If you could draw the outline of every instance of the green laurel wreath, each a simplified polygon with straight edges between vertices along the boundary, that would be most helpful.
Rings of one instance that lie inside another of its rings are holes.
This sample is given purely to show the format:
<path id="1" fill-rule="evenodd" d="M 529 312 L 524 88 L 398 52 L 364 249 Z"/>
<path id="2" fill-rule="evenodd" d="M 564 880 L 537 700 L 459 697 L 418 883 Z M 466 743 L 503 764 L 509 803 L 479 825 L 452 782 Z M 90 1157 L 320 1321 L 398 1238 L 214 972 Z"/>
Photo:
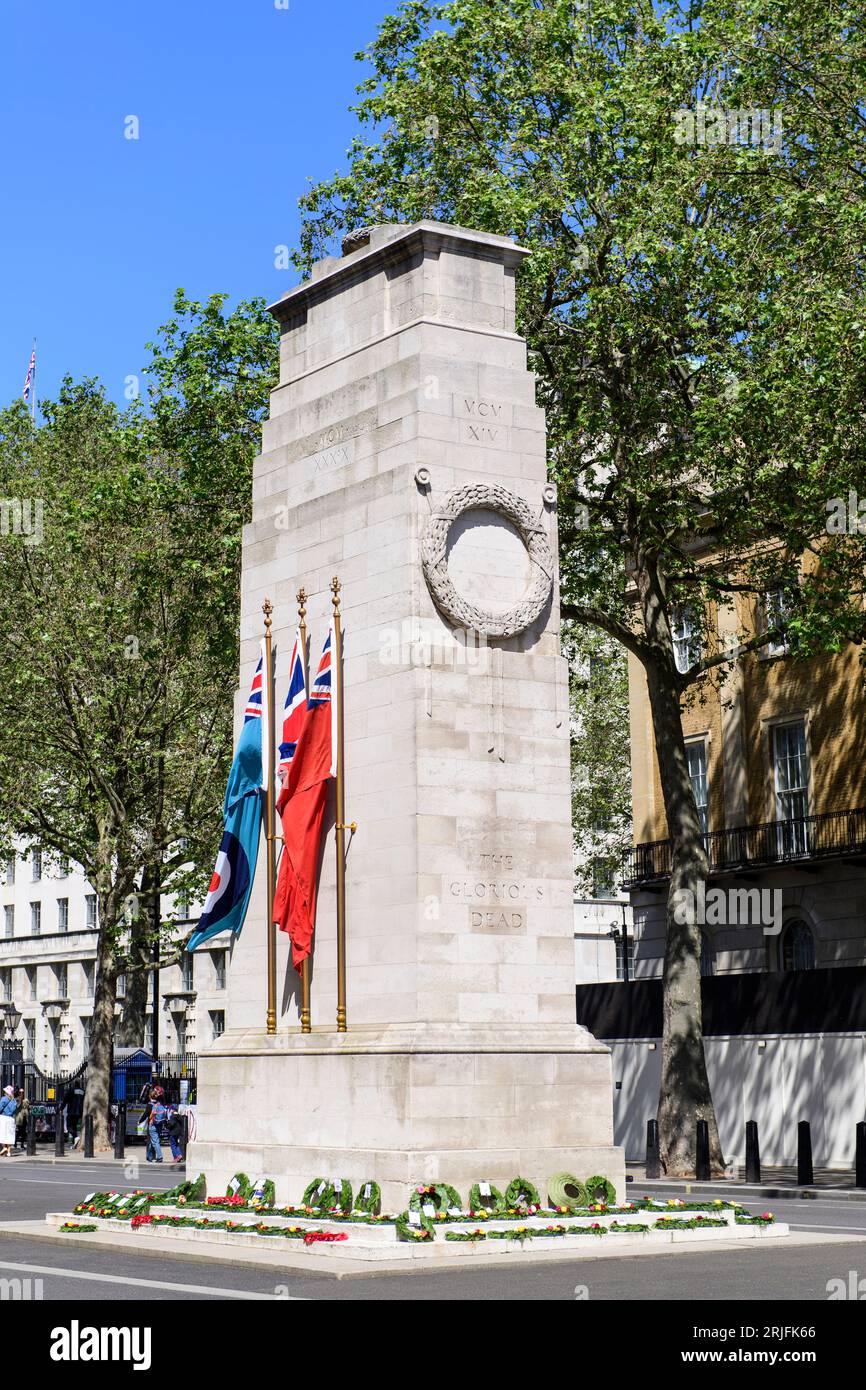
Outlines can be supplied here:
<path id="1" fill-rule="evenodd" d="M 583 1185 L 589 1204 L 603 1202 L 607 1205 L 613 1205 L 616 1201 L 616 1191 L 613 1184 L 604 1176 L 596 1175 L 587 1178 Z M 599 1193 L 604 1194 L 599 1197 Z"/>
<path id="2" fill-rule="evenodd" d="M 498 1215 L 506 1209 L 506 1203 L 505 1198 L 500 1190 L 491 1184 L 487 1184 L 489 1191 L 489 1195 L 482 1195 L 480 1191 L 480 1183 L 474 1183 L 470 1191 L 469 1198 L 469 1207 L 471 1211 L 485 1210 L 494 1215 Z"/>
<path id="3" fill-rule="evenodd" d="M 459 1194 L 454 1187 L 446 1183 L 440 1183 L 422 1187 L 413 1191 L 409 1203 L 409 1211 L 421 1211 L 424 1204 L 432 1204 L 436 1212 L 447 1211 L 452 1208 L 462 1211 L 462 1201 Z"/>
<path id="4" fill-rule="evenodd" d="M 505 1205 L 508 1210 L 531 1206 L 541 1206 L 539 1192 L 532 1183 L 518 1175 L 512 1181 L 507 1188 L 505 1196 Z"/>
<path id="5" fill-rule="evenodd" d="M 352 1208 L 352 1191 L 350 1182 L 344 1178 L 340 1178 L 340 1192 L 338 1197 L 333 1181 L 318 1177 L 313 1179 L 305 1190 L 302 1200 L 302 1206 L 310 1206 L 317 1210 L 328 1210 L 336 1205 L 343 1213 L 349 1213 Z M 316 1190 L 321 1187 L 321 1191 Z"/>
<path id="6" fill-rule="evenodd" d="M 370 1180 L 363 1180 L 359 1186 L 355 1198 L 353 1210 L 370 1215 L 379 1215 L 381 1210 L 381 1191 L 377 1182 Z M 370 1193 L 364 1196 L 368 1188 Z"/>

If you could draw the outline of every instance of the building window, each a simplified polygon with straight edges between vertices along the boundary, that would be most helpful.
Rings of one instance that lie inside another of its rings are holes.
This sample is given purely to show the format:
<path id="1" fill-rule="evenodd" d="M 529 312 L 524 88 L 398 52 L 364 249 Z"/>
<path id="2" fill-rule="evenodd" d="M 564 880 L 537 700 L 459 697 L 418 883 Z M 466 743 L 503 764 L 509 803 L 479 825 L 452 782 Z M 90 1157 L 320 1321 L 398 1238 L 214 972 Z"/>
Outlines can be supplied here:
<path id="1" fill-rule="evenodd" d="M 11 969 L 4 969 L 0 974 L 0 992 L 2 992 L 2 999 L 6 1002 L 12 1002 L 12 973 Z"/>
<path id="2" fill-rule="evenodd" d="M 194 988 L 194 957 L 192 953 L 186 952 L 182 959 L 182 988 L 186 991 L 192 991 Z"/>
<path id="3" fill-rule="evenodd" d="M 776 726 L 772 731 L 774 773 L 777 820 L 781 822 L 778 833 L 780 857 L 785 858 L 808 853 L 809 845 L 808 822 L 809 772 L 805 722 L 801 720 L 793 723 Z"/>
<path id="4" fill-rule="evenodd" d="M 178 1016 L 176 1027 L 177 1051 L 182 1054 L 186 1051 L 187 1037 L 187 1025 L 185 1016 Z"/>
<path id="5" fill-rule="evenodd" d="M 66 879 L 69 874 L 69 860 L 67 856 L 60 856 L 58 863 L 58 870 L 57 877 L 60 879 Z"/>
<path id="6" fill-rule="evenodd" d="M 31 902 L 30 906 L 31 916 L 31 934 L 36 936 L 41 934 L 41 903 L 37 902 Z"/>
<path id="7" fill-rule="evenodd" d="M 5 880 L 6 886 L 14 886 L 15 882 L 15 876 L 16 860 L 14 854 L 7 858 L 5 866 Z"/>
<path id="8" fill-rule="evenodd" d="M 88 997 L 93 998 L 95 991 L 95 962 L 91 961 L 84 961 L 82 964 L 85 982 L 85 992 Z"/>
<path id="9" fill-rule="evenodd" d="M 82 1016 L 81 1021 L 83 1041 L 83 1049 L 85 1057 L 89 1057 L 91 1044 L 92 1026 L 92 1017 L 86 1017 Z"/>
<path id="10" fill-rule="evenodd" d="M 760 606 L 759 619 L 760 632 L 765 632 L 776 627 L 785 628 L 792 607 L 789 592 L 783 584 L 775 584 L 766 591 Z M 784 656 L 790 652 L 790 638 L 784 630 L 781 635 L 770 641 L 762 650 L 763 655 L 770 657 Z"/>
<path id="11" fill-rule="evenodd" d="M 215 986 L 216 990 L 224 990 L 226 987 L 226 952 L 222 950 L 212 954 L 214 968 Z"/>
<path id="12" fill-rule="evenodd" d="M 58 913 L 58 931 L 62 933 L 68 932 L 69 928 L 69 902 L 68 898 L 62 898 L 57 901 Z"/>
<path id="13" fill-rule="evenodd" d="M 672 606 L 670 616 L 675 666 L 678 671 L 683 673 L 691 668 L 701 658 L 702 644 L 698 613 L 694 606 L 686 604 Z"/>
<path id="14" fill-rule="evenodd" d="M 66 962 L 60 962 L 55 965 L 55 974 L 58 997 L 64 999 L 68 997 L 68 970 Z"/>
<path id="15" fill-rule="evenodd" d="M 86 916 L 86 928 L 94 931 L 97 927 L 97 900 L 95 894 L 89 894 L 85 896 Z"/>
<path id="16" fill-rule="evenodd" d="M 594 898 L 608 899 L 615 896 L 615 866 L 609 859 L 597 858 L 592 861 L 592 893 Z"/>
<path id="17" fill-rule="evenodd" d="M 715 953 L 711 942 L 706 932 L 702 931 L 701 936 L 700 969 L 700 973 L 702 977 L 706 978 L 714 976 L 715 972 Z"/>
<path id="18" fill-rule="evenodd" d="M 708 832 L 708 794 L 707 749 L 706 740 L 687 742 L 686 747 L 689 774 L 694 795 L 702 832 L 705 837 Z"/>
<path id="19" fill-rule="evenodd" d="M 125 974 L 122 973 L 118 975 L 116 983 L 116 998 L 119 1000 L 125 999 L 127 991 L 127 983 Z"/>
<path id="20" fill-rule="evenodd" d="M 34 846 L 31 851 L 32 882 L 39 882 L 42 878 L 42 851 L 40 847 Z"/>
<path id="21" fill-rule="evenodd" d="M 38 971 L 37 967 L 31 967 L 26 969 L 26 974 L 28 989 L 29 999 L 34 1002 L 37 998 L 37 987 Z"/>
<path id="22" fill-rule="evenodd" d="M 6 938 L 10 938 L 14 937 L 14 906 L 8 905 L 4 909 L 5 923 L 5 934 Z"/>
<path id="23" fill-rule="evenodd" d="M 791 922 L 786 926 L 782 941 L 782 970 L 789 971 L 811 970 L 815 968 L 815 947 L 814 936 L 806 923 L 799 919 Z"/>
<path id="24" fill-rule="evenodd" d="M 24 1021 L 26 1049 L 28 1055 L 31 1060 L 35 1057 L 36 1043 L 36 1023 L 35 1019 L 29 1019 Z"/>
<path id="25" fill-rule="evenodd" d="M 210 1011 L 210 1018 L 212 1030 L 212 1035 L 214 1040 L 220 1037 L 225 1031 L 225 1013 L 221 1010 Z"/>

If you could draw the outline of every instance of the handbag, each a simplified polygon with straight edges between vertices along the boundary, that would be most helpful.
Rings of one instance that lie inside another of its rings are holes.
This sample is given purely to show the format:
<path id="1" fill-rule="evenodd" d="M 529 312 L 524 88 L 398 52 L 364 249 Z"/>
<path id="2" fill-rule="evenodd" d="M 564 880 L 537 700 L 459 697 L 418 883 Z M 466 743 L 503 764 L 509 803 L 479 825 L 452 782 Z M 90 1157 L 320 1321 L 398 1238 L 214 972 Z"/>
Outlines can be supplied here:
<path id="1" fill-rule="evenodd" d="M 148 1128 L 146 1119 L 142 1118 L 138 1123 L 136 1127 L 136 1131 L 137 1135 L 142 1136 L 146 1134 Z"/>

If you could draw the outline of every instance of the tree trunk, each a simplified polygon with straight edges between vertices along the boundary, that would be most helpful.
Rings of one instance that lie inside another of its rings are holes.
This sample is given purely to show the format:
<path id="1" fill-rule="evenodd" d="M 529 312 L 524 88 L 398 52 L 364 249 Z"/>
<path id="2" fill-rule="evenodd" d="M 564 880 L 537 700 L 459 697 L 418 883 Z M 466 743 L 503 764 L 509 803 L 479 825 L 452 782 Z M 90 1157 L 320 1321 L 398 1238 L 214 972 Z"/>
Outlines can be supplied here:
<path id="1" fill-rule="evenodd" d="M 708 865 L 689 771 L 682 727 L 680 697 L 673 673 L 666 661 L 650 662 L 646 668 L 654 735 L 671 847 L 671 875 L 668 902 L 663 984 L 662 1072 L 657 1116 L 662 1170 L 669 1176 L 695 1176 L 697 1121 L 706 1119 L 709 1128 L 711 1172 L 720 1177 L 724 1171 L 703 1043 L 700 961 L 702 933 L 695 906 L 702 900 Z"/>
<path id="2" fill-rule="evenodd" d="M 151 969 L 154 936 L 152 920 L 153 913 L 152 904 L 156 875 L 154 870 L 145 870 L 142 875 L 142 882 L 137 912 L 131 924 L 127 955 L 132 969 L 126 974 L 126 992 L 117 1031 L 118 1045 L 144 1049 L 145 1043 L 147 999 L 152 975 Z"/>
<path id="3" fill-rule="evenodd" d="M 115 923 L 108 920 L 110 908 L 102 918 L 103 901 L 100 894 L 99 905 L 101 913 L 97 951 L 97 969 L 84 1107 L 84 1116 L 92 1115 L 94 1120 L 94 1149 L 109 1149 L 109 1116 L 111 1069 L 117 976 L 116 952 L 114 947 Z"/>

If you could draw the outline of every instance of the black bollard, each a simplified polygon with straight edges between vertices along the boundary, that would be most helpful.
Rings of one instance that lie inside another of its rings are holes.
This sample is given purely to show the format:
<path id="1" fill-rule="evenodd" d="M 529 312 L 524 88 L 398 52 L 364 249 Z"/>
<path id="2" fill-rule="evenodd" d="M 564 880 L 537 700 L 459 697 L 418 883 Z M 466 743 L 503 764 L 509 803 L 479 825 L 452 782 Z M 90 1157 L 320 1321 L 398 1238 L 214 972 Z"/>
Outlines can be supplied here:
<path id="1" fill-rule="evenodd" d="M 855 1174 L 855 1187 L 861 1188 L 866 1187 L 866 1122 L 860 1121 L 856 1127 Z"/>
<path id="2" fill-rule="evenodd" d="M 84 1148 L 83 1153 L 85 1158 L 93 1158 L 94 1154 L 94 1116 L 91 1114 L 84 1117 Z"/>
<path id="3" fill-rule="evenodd" d="M 188 1141 L 189 1137 L 189 1124 L 188 1115 L 184 1114 L 182 1118 L 181 1149 L 183 1160 L 186 1161 Z"/>
<path id="4" fill-rule="evenodd" d="M 697 1181 L 710 1181 L 710 1157 L 709 1128 L 707 1120 L 699 1120 L 697 1124 L 696 1143 L 696 1154 L 695 1177 Z"/>
<path id="5" fill-rule="evenodd" d="M 747 1121 L 745 1135 L 746 1147 L 745 1182 L 751 1184 L 759 1184 L 761 1180 L 761 1170 L 758 1128 L 757 1121 Z"/>
<path id="6" fill-rule="evenodd" d="M 647 1120 L 646 1135 L 646 1168 L 645 1175 L 646 1179 L 660 1179 L 660 1159 L 658 1125 L 656 1120 Z"/>
<path id="7" fill-rule="evenodd" d="M 27 1125 L 27 1140 L 26 1151 L 29 1156 L 35 1155 L 36 1151 L 36 1137 L 35 1116 L 32 1112 L 28 1114 Z"/>
<path id="8" fill-rule="evenodd" d="M 810 1121 L 801 1121 L 798 1125 L 798 1139 L 797 1180 L 798 1186 L 812 1186 L 814 1179 Z"/>
<path id="9" fill-rule="evenodd" d="M 65 1138 L 62 1105 L 58 1102 L 55 1106 L 55 1157 L 64 1157 L 64 1152 Z"/>
<path id="10" fill-rule="evenodd" d="M 114 1143 L 114 1157 L 117 1159 L 123 1159 L 125 1155 L 126 1102 L 118 1102 L 115 1122 Z"/>

